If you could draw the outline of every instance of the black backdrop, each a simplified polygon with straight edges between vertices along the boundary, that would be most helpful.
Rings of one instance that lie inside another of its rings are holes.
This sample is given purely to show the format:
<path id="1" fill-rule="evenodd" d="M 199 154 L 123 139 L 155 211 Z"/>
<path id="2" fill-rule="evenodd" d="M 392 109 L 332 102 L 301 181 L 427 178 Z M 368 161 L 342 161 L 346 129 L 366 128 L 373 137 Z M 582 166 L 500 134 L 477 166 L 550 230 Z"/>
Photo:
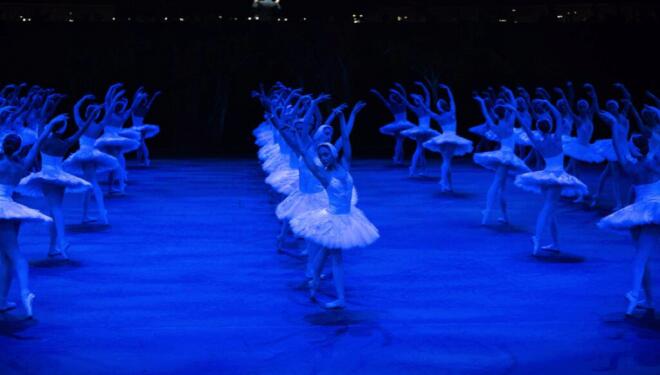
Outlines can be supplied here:
<path id="1" fill-rule="evenodd" d="M 155 104 L 148 121 L 162 125 L 163 131 L 152 143 L 155 156 L 249 156 L 255 151 L 250 132 L 259 123 L 262 113 L 258 104 L 250 98 L 250 93 L 261 81 L 268 85 L 279 79 L 287 84 L 303 86 L 309 91 L 331 93 L 337 102 L 365 99 L 370 103 L 361 116 L 353 137 L 355 153 L 360 156 L 384 156 L 390 153 L 391 141 L 379 135 L 377 127 L 389 120 L 387 110 L 368 93 L 370 87 L 385 89 L 394 81 L 410 84 L 415 80 L 425 77 L 448 83 L 454 88 L 458 103 L 459 133 L 482 120 L 477 107 L 470 97 L 471 90 L 491 85 L 553 86 L 570 79 L 576 82 L 593 81 L 603 99 L 616 95 L 610 85 L 618 80 L 630 86 L 637 102 L 642 101 L 644 89 L 659 89 L 657 71 L 660 65 L 655 53 L 659 32 L 657 24 L 372 24 L 306 23 L 270 24 L 251 22 L 222 24 L 139 24 L 135 23 L 7 24 L 0 29 L 3 54 L 0 72 L 2 83 L 25 81 L 53 87 L 70 96 L 66 106 L 70 109 L 73 99 L 87 92 L 102 96 L 107 86 L 116 81 L 124 82 L 132 90 L 143 84 L 150 90 L 160 89 L 165 93 Z"/>

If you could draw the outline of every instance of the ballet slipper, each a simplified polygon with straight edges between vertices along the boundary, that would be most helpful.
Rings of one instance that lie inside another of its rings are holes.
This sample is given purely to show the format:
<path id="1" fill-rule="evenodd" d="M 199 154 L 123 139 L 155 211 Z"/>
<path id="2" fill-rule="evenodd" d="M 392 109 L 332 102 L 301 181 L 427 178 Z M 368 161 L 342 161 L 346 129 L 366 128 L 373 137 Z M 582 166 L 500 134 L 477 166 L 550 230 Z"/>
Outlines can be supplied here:
<path id="1" fill-rule="evenodd" d="M 61 246 L 57 246 L 53 248 L 50 249 L 48 253 L 48 258 L 61 258 L 67 260 L 69 259 L 68 254 L 67 256 L 66 250 L 70 247 L 70 243 L 66 242 Z"/>
<path id="2" fill-rule="evenodd" d="M 533 248 L 533 255 L 536 256 L 538 255 L 540 248 L 539 240 L 538 240 L 536 236 L 532 236 Z"/>
<path id="3" fill-rule="evenodd" d="M 31 319 L 33 315 L 32 303 L 35 297 L 36 297 L 33 293 L 29 292 L 26 292 L 22 297 L 22 301 L 26 314 L 27 319 Z"/>
<path id="4" fill-rule="evenodd" d="M 481 210 L 482 218 L 481 225 L 486 225 L 488 221 L 488 219 L 490 215 L 490 210 L 485 209 L 487 210 Z"/>
<path id="5" fill-rule="evenodd" d="M 319 286 L 319 282 L 313 278 L 308 282 L 309 290 L 309 292 L 310 300 L 315 301 L 316 301 L 316 294 Z"/>
<path id="6" fill-rule="evenodd" d="M 337 300 L 330 302 L 327 303 L 323 306 L 327 309 L 333 310 L 337 310 L 344 309 L 346 305 L 344 299 L 337 299 Z"/>
<path id="7" fill-rule="evenodd" d="M 6 302 L 1 306 L 0 307 L 0 313 L 5 313 L 15 309 L 17 306 L 17 304 L 13 302 Z"/>

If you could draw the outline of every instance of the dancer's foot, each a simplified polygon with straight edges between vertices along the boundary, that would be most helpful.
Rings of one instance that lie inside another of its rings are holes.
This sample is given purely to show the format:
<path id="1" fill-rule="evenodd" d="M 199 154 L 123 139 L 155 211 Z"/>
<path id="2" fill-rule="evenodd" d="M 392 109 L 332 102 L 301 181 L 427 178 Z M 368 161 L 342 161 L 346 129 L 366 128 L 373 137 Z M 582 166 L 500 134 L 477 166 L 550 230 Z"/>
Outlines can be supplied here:
<path id="1" fill-rule="evenodd" d="M 149 167 L 151 163 L 152 162 L 148 159 L 145 159 L 143 163 L 143 164 L 145 167 Z"/>
<path id="2" fill-rule="evenodd" d="M 316 296 L 319 285 L 319 282 L 313 278 L 308 282 L 309 290 L 309 294 L 310 298 L 312 301 L 316 301 Z"/>
<path id="3" fill-rule="evenodd" d="M 507 216 L 506 215 L 502 215 L 504 216 L 501 216 L 497 219 L 498 223 L 503 225 L 507 225 L 509 224 L 509 220 Z"/>
<path id="4" fill-rule="evenodd" d="M 481 225 L 486 225 L 488 221 L 490 215 L 490 211 L 488 210 L 482 210 L 481 212 L 482 216 Z"/>
<path id="5" fill-rule="evenodd" d="M 591 208 L 595 208 L 596 207 L 598 203 L 599 197 L 598 195 L 594 195 L 592 198 L 590 205 Z"/>
<path id="6" fill-rule="evenodd" d="M 440 181 L 439 184 L 440 184 L 440 188 L 441 192 L 451 192 L 452 190 L 450 186 L 446 183 L 442 181 Z"/>
<path id="7" fill-rule="evenodd" d="M 540 250 L 540 246 L 538 238 L 536 236 L 532 236 L 533 248 L 533 255 L 536 256 L 538 255 Z"/>
<path id="8" fill-rule="evenodd" d="M 282 253 L 284 249 L 284 237 L 282 236 L 278 236 L 276 242 L 276 249 L 278 253 Z"/>
<path id="9" fill-rule="evenodd" d="M 558 254 L 560 253 L 559 247 L 555 244 L 551 244 L 543 246 L 541 248 L 542 251 Z"/>
<path id="10" fill-rule="evenodd" d="M 337 300 L 330 302 L 327 303 L 323 306 L 327 309 L 344 309 L 346 305 L 344 299 L 337 299 Z"/>
<path id="11" fill-rule="evenodd" d="M 32 318 L 33 314 L 32 303 L 35 297 L 34 293 L 28 292 L 22 295 L 22 301 L 26 314 L 27 318 Z"/>
<path id="12" fill-rule="evenodd" d="M 7 301 L 0 305 L 0 313 L 5 313 L 15 309 L 17 307 L 16 303 Z"/>
<path id="13" fill-rule="evenodd" d="M 643 297 L 639 296 L 635 296 L 633 292 L 629 291 L 626 295 L 626 297 L 629 302 L 626 312 L 626 315 L 633 315 L 634 311 L 638 308 L 647 309 L 646 303 L 646 299 Z"/>
<path id="14" fill-rule="evenodd" d="M 68 243 L 62 243 L 64 244 L 49 249 L 48 253 L 48 257 L 51 258 L 60 258 L 66 260 L 70 259 L 69 258 L 66 252 L 66 250 L 70 247 L 70 243 L 66 242 Z"/>
<path id="15" fill-rule="evenodd" d="M 573 202 L 574 203 L 584 203 L 585 201 L 584 197 L 583 195 L 579 195 Z"/>

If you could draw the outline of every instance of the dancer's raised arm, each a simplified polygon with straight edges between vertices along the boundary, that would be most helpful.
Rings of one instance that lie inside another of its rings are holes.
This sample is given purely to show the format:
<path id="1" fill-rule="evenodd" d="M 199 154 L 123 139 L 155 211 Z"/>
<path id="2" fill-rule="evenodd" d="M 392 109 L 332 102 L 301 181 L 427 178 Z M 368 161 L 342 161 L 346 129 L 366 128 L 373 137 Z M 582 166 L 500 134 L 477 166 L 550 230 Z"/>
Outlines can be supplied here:
<path id="1" fill-rule="evenodd" d="M 62 122 L 66 123 L 69 117 L 65 114 L 62 114 L 55 117 L 46 125 L 26 156 L 22 161 L 23 168 L 27 170 L 31 168 L 36 159 L 42 145 L 45 140 L 51 133 L 54 126 L 58 123 Z"/>

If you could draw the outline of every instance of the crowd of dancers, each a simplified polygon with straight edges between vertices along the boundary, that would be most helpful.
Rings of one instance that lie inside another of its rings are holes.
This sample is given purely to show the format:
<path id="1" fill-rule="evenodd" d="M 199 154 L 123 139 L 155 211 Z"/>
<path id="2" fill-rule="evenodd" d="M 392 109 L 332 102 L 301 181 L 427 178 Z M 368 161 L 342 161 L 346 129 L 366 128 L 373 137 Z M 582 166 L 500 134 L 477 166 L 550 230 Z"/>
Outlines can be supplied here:
<path id="1" fill-rule="evenodd" d="M 596 91 L 590 83 L 583 86 L 586 99 L 576 99 L 574 85 L 569 82 L 566 88 L 555 87 L 555 99 L 544 88 L 538 88 L 533 98 L 522 86 L 515 92 L 503 86 L 499 91 L 492 88 L 472 94 L 483 114 L 485 122 L 468 130 L 479 138 L 473 158 L 475 163 L 494 172 L 493 180 L 487 191 L 486 206 L 482 213 L 482 224 L 489 224 L 498 209 L 497 222 L 504 224 L 510 223 L 507 208 L 507 182 L 511 176 L 517 187 L 541 195 L 543 200 L 532 238 L 532 255 L 539 257 L 559 256 L 558 203 L 562 197 L 573 197 L 575 202 L 587 202 L 592 206 L 598 205 L 609 182 L 615 201 L 615 212 L 603 218 L 597 223 L 600 228 L 630 231 L 636 251 L 634 263 L 632 289 L 626 296 L 629 302 L 626 312 L 630 316 L 638 309 L 653 311 L 649 265 L 649 256 L 658 250 L 660 238 L 660 99 L 647 91 L 649 102 L 638 112 L 628 91 L 623 84 L 614 84 L 621 94 L 621 100 L 610 99 L 601 110 Z M 447 99 L 439 98 L 432 104 L 432 89 L 423 83 L 415 82 L 422 92 L 409 94 L 401 84 L 395 84 L 386 97 L 375 90 L 371 90 L 385 105 L 395 118 L 392 122 L 380 128 L 381 133 L 395 138 L 394 163 L 405 164 L 403 142 L 408 139 L 415 142 L 416 147 L 410 163 L 409 172 L 411 176 L 424 174 L 426 166 L 425 151 L 438 152 L 442 158 L 440 185 L 443 192 L 453 191 L 451 168 L 453 157 L 468 154 L 473 151 L 473 142 L 456 134 L 456 107 L 451 89 L 443 84 L 438 88 L 446 92 Z M 589 201 L 589 188 L 578 177 L 582 165 L 606 163 Z M 610 138 L 592 141 L 596 119 L 609 128 Z M 417 116 L 417 123 L 407 120 L 409 110 Z M 633 189 L 624 189 L 625 178 L 632 183 Z M 549 242 L 543 242 L 547 231 L 550 236 Z M 432 120 L 438 125 L 433 129 Z"/>
<path id="2" fill-rule="evenodd" d="M 8 300 L 12 278 L 16 278 L 20 292 L 21 301 L 27 317 L 33 317 L 32 301 L 35 297 L 28 285 L 28 263 L 19 250 L 18 235 L 21 224 L 27 222 L 41 222 L 50 225 L 50 242 L 47 254 L 49 258 L 68 260 L 67 250 L 70 245 L 66 238 L 62 203 L 65 193 L 83 193 L 82 223 L 96 222 L 108 226 L 109 219 L 98 177 L 108 174 L 108 194 L 125 194 L 127 178 L 125 154 L 135 151 L 140 162 L 148 166 L 150 162 L 146 139 L 153 137 L 160 131 L 158 125 L 144 124 L 144 119 L 158 93 L 150 94 L 140 87 L 129 100 L 121 83 L 112 85 L 108 90 L 103 101 L 96 104 L 94 95 L 85 95 L 76 102 L 72 109 L 73 125 L 67 113 L 58 114 L 58 108 L 66 97 L 50 89 L 24 84 L 7 85 L 0 92 L 0 138 L 2 142 L 0 153 L 0 313 L 16 309 L 17 304 Z M 44 199 L 48 208 L 48 215 L 13 200 L 17 197 L 26 196 Z M 93 197 L 96 204 L 97 218 L 92 218 L 89 207 Z M 77 143 L 79 149 L 70 153 Z M 125 126 L 131 118 L 131 127 Z"/>
<path id="3" fill-rule="evenodd" d="M 317 291 L 324 277 L 322 273 L 327 259 L 332 261 L 332 278 L 336 292 L 336 299 L 322 304 L 327 309 L 342 309 L 346 303 L 344 285 L 343 250 L 368 246 L 379 238 L 378 230 L 357 206 L 357 195 L 350 172 L 352 149 L 350 138 L 358 114 L 366 104 L 362 102 L 355 103 L 347 117 L 348 106 L 343 104 L 335 108 L 325 117 L 318 105 L 330 99 L 327 95 L 312 96 L 303 94 L 302 90 L 289 88 L 281 84 L 277 84 L 267 92 L 262 89 L 253 93 L 265 108 L 265 120 L 253 131 L 259 150 L 258 155 L 267 176 L 265 181 L 282 199 L 277 206 L 275 214 L 282 223 L 282 229 L 278 239 L 277 250 L 282 251 L 287 237 L 294 236 L 305 240 L 305 245 L 302 254 L 307 257 L 305 275 L 309 280 L 310 298 L 317 302 Z M 339 123 L 340 134 L 333 144 L 335 122 Z"/>

